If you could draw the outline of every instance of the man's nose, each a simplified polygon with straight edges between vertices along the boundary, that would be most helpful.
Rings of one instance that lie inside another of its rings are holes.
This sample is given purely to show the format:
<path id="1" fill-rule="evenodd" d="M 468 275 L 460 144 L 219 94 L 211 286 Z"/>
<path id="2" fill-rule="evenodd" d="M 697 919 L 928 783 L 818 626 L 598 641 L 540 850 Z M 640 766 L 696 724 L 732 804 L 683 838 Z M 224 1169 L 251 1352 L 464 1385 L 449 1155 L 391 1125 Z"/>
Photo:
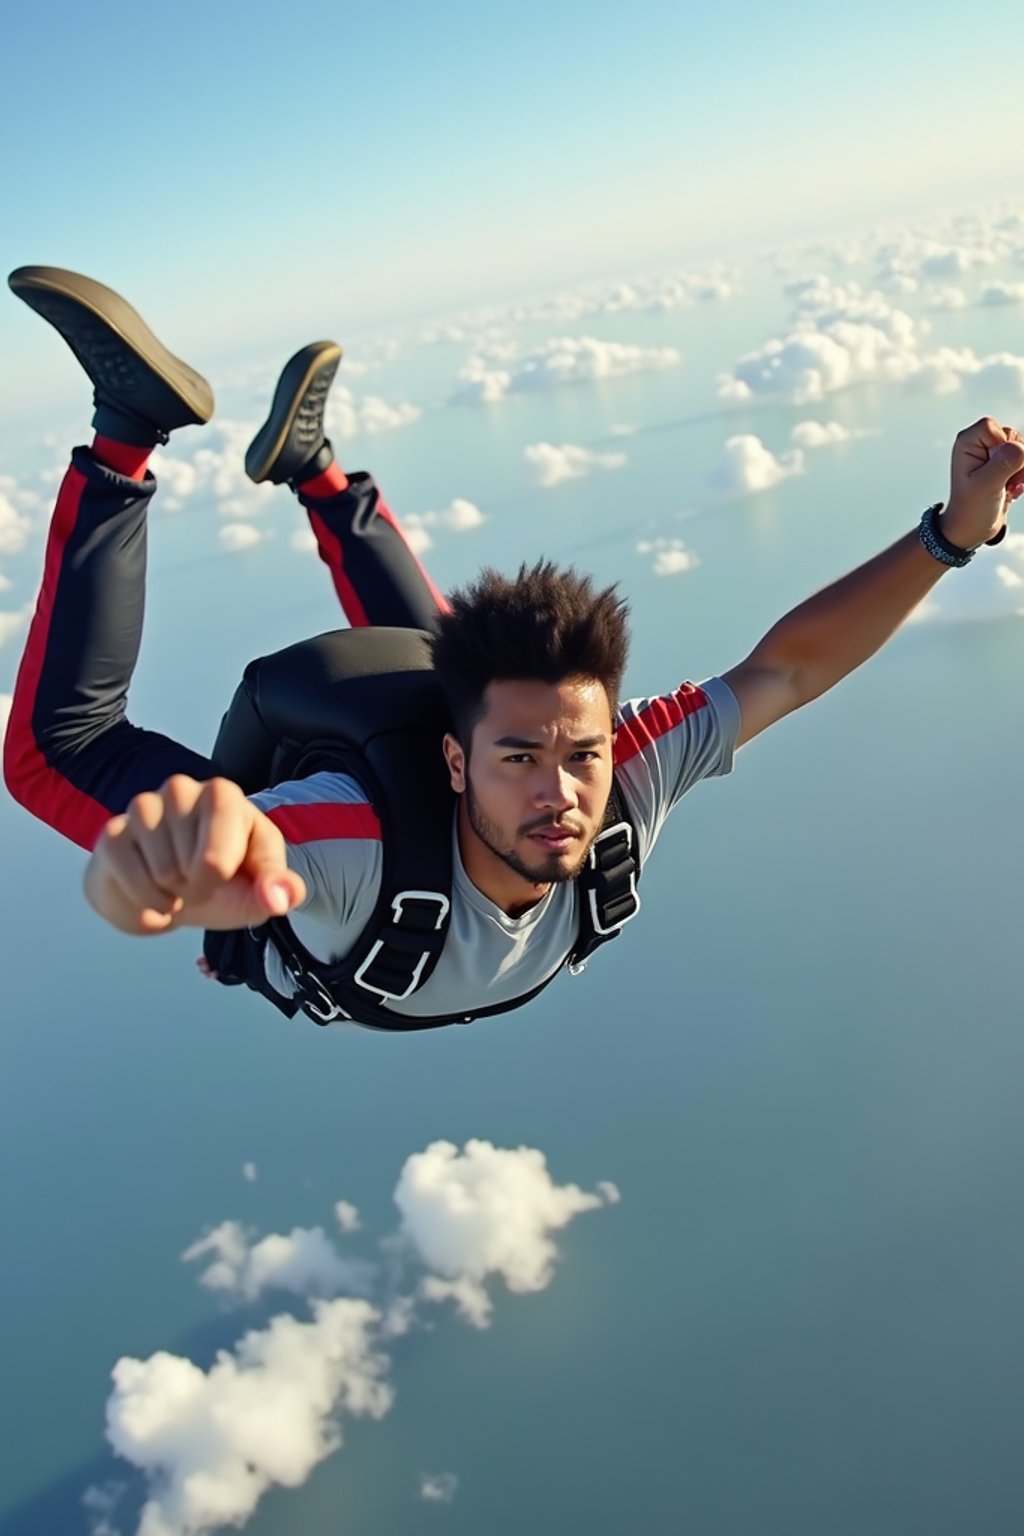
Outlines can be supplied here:
<path id="1" fill-rule="evenodd" d="M 562 811 L 569 809 L 575 805 L 576 801 L 572 777 L 561 768 L 555 768 L 544 773 L 537 790 L 537 801 L 542 808 Z"/>

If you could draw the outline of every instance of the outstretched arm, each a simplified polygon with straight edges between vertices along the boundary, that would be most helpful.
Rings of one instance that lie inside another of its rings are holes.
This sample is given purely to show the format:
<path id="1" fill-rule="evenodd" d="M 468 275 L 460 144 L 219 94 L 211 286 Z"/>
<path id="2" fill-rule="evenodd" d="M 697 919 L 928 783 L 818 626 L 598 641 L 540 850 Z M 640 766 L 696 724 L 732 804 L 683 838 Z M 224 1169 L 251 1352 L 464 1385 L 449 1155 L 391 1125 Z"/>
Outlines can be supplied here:
<path id="1" fill-rule="evenodd" d="M 213 779 L 203 783 L 179 774 L 169 779 L 159 791 L 137 795 L 125 813 L 109 821 L 88 862 L 84 880 L 87 899 L 99 914 L 123 933 L 146 936 L 186 926 L 227 931 L 261 924 L 273 915 L 282 915 L 306 898 L 304 881 L 287 866 L 284 839 L 275 825 L 228 779 Z"/>
<path id="2" fill-rule="evenodd" d="M 777 622 L 742 663 L 722 675 L 736 696 L 742 713 L 738 747 L 779 719 L 820 696 L 875 653 L 888 640 L 949 568 L 928 554 L 915 530 L 863 565 L 808 599 Z M 1008 505 L 1024 491 L 1024 441 L 1019 433 L 986 417 L 957 434 L 952 453 L 950 496 L 938 524 L 944 538 L 961 549 L 974 549 L 996 536 L 1005 525 Z"/>

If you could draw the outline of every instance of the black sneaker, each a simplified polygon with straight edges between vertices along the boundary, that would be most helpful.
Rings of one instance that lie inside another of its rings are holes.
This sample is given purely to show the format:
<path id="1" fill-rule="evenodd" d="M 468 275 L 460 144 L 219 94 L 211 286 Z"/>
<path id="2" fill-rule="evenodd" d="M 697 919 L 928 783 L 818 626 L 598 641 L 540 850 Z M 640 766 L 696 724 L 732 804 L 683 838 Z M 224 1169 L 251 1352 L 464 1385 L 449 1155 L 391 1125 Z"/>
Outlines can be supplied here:
<path id="1" fill-rule="evenodd" d="M 119 441 L 136 442 L 166 441 L 169 433 L 180 427 L 209 421 L 214 409 L 213 393 L 206 380 L 162 346 L 134 309 L 114 291 L 85 276 L 55 267 L 27 266 L 15 270 L 7 279 L 12 291 L 59 331 L 93 383 L 96 411 L 92 422 L 96 430 Z"/>
<path id="2" fill-rule="evenodd" d="M 324 433 L 323 420 L 326 399 L 342 356 L 341 346 L 329 340 L 310 344 L 294 355 L 285 366 L 278 381 L 268 418 L 252 440 L 245 457 L 245 472 L 253 482 L 290 483 L 295 485 L 326 468 L 334 458 Z"/>

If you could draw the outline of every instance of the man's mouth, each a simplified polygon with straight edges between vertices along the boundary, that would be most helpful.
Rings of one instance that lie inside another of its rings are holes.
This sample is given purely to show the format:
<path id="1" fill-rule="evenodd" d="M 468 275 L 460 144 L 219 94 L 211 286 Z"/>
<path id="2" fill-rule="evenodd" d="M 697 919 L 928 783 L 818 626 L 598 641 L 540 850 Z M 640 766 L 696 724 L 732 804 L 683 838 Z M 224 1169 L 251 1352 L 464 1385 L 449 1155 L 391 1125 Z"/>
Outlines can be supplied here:
<path id="1" fill-rule="evenodd" d="M 533 830 L 528 836 L 549 851 L 558 852 L 567 850 L 577 839 L 580 834 L 569 828 L 554 826 L 548 826 Z"/>

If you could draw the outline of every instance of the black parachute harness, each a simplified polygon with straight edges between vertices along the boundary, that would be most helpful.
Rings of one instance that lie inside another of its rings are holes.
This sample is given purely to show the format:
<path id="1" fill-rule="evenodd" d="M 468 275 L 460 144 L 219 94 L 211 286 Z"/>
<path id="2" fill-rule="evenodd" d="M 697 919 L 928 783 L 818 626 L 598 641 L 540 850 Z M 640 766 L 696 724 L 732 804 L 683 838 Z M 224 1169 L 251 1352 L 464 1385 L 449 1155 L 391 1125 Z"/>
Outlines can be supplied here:
<path id="1" fill-rule="evenodd" d="M 516 1009 L 537 996 L 562 968 L 518 998 L 455 1015 L 407 1017 L 388 1006 L 411 997 L 429 978 L 443 951 L 451 918 L 453 821 L 456 803 L 439 743 L 450 722 L 430 662 L 426 633 L 417 630 L 370 628 L 330 632 L 250 664 L 223 723 L 213 757 L 218 769 L 248 792 L 325 770 L 349 774 L 360 784 L 381 820 L 382 873 L 376 908 L 347 957 L 333 964 L 319 960 L 301 943 L 287 918 L 271 918 L 260 929 L 207 934 L 203 953 L 225 984 L 247 983 L 290 1017 L 300 1010 L 320 1026 L 340 1020 L 392 1031 L 411 1031 L 462 1023 Z M 636 888 L 640 870 L 635 833 L 616 785 L 603 824 L 576 881 L 581 918 L 576 941 L 563 964 L 576 974 L 599 947 L 615 937 L 640 906 Z M 285 999 L 266 981 L 265 947 L 273 943 L 295 986 L 293 998 Z"/>

